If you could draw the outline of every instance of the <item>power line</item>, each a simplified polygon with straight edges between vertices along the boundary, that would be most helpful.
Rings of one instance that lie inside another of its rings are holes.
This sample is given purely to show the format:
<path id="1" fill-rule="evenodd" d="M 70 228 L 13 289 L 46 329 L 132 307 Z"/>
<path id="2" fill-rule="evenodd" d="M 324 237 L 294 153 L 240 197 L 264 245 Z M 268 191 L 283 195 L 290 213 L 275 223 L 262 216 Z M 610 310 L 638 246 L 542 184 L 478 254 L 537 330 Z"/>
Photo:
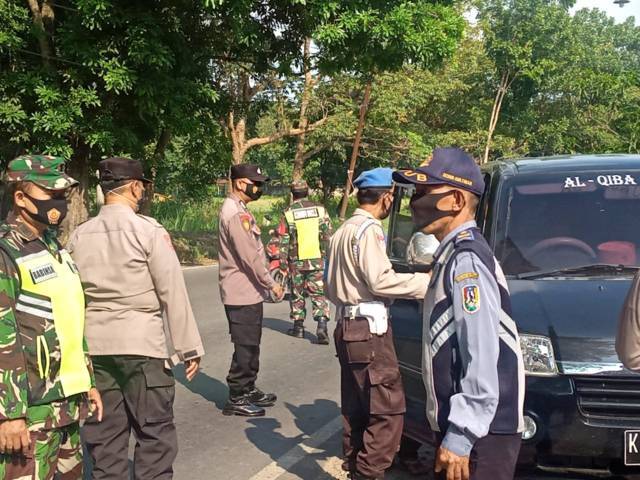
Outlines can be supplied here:
<path id="1" fill-rule="evenodd" d="M 43 55 L 40 53 L 19 48 L 17 48 L 14 50 L 24 53 L 55 61 L 69 64 L 82 67 L 86 67 L 86 65 L 59 57 L 51 57 Z"/>
<path id="2" fill-rule="evenodd" d="M 80 11 L 77 9 L 62 5 L 55 3 L 51 3 L 51 5 L 59 8 L 65 10 L 76 12 Z"/>

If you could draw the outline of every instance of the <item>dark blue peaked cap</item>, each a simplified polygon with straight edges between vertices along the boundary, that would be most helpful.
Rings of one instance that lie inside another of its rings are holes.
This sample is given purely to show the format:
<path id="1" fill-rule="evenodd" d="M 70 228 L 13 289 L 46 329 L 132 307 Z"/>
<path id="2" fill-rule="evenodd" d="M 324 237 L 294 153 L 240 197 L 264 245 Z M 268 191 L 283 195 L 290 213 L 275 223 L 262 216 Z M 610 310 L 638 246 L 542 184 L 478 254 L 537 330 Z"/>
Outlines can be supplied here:
<path id="1" fill-rule="evenodd" d="M 483 194 L 485 186 L 482 174 L 478 165 L 469 154 L 458 148 L 435 148 L 432 157 L 416 169 L 405 169 L 394 172 L 393 180 L 399 183 L 428 185 L 447 184 L 473 193 L 479 196 Z"/>

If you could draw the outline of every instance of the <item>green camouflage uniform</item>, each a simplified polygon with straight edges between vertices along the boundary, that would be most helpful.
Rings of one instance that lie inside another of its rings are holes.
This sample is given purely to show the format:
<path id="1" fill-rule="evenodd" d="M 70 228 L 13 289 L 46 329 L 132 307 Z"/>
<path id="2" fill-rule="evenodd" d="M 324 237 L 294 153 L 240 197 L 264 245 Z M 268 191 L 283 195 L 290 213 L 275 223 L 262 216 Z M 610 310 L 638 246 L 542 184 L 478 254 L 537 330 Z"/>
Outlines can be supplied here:
<path id="1" fill-rule="evenodd" d="M 37 355 L 34 343 L 29 341 L 35 331 L 39 329 L 49 345 L 57 345 L 53 321 L 43 328 L 38 317 L 23 314 L 19 328 L 16 313 L 16 301 L 21 292 L 21 284 L 17 268 L 12 258 L 24 256 L 47 250 L 56 256 L 61 248 L 53 231 L 47 230 L 40 239 L 12 212 L 0 227 L 0 345 L 0 420 L 25 419 L 31 438 L 31 451 L 21 455 L 0 454 L 0 479 L 7 480 L 25 479 L 48 480 L 58 474 L 58 479 L 69 480 L 81 479 L 83 474 L 82 453 L 79 429 L 79 421 L 87 417 L 89 411 L 86 393 L 65 398 L 55 368 L 51 369 L 50 375 L 43 381 L 35 382 L 32 358 Z M 23 181 L 32 182 L 46 188 L 58 190 L 72 186 L 77 182 L 60 171 L 64 162 L 59 158 L 44 156 L 24 156 L 11 161 L 4 181 Z M 91 377 L 91 386 L 95 384 L 90 358 L 84 341 L 85 360 Z M 55 350 L 50 353 L 53 365 L 60 358 L 60 352 Z"/>
<path id="2" fill-rule="evenodd" d="M 332 223 L 327 213 L 320 221 L 320 244 L 321 258 L 305 260 L 298 260 L 297 255 L 298 249 L 295 225 L 289 225 L 285 216 L 282 217 L 278 231 L 280 242 L 280 254 L 281 262 L 288 266 L 291 282 L 291 298 L 290 302 L 291 308 L 290 317 L 292 321 L 304 321 L 306 317 L 306 295 L 311 299 L 313 316 L 316 321 L 329 319 L 329 306 L 324 293 L 324 273 L 326 253 L 332 232 Z M 304 199 L 293 202 L 289 210 L 317 206 L 314 202 Z"/>

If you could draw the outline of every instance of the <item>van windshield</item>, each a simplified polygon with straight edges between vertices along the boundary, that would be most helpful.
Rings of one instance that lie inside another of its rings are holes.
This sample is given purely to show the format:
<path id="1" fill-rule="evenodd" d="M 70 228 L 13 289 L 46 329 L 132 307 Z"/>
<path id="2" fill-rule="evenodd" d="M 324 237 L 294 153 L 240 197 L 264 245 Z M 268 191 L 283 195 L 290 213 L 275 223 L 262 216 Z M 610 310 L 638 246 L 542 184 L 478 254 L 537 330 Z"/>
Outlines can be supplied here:
<path id="1" fill-rule="evenodd" d="M 502 205 L 496 240 L 496 255 L 506 275 L 519 275 L 536 272 L 548 272 L 592 265 L 613 265 L 640 266 L 640 171 L 599 172 L 545 175 L 520 175 L 509 181 L 504 187 L 505 197 L 501 197 Z"/>

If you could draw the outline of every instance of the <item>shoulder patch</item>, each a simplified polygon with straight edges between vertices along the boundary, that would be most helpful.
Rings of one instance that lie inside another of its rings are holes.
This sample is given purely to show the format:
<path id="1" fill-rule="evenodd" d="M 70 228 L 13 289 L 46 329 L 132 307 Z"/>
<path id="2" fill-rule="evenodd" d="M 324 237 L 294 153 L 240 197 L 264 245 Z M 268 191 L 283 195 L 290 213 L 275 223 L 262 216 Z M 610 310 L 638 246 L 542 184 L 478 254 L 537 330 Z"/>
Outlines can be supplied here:
<path id="1" fill-rule="evenodd" d="M 462 232 L 458 233 L 455 239 L 456 244 L 460 243 L 460 242 L 473 240 L 476 238 L 471 230 L 463 230 Z"/>
<path id="2" fill-rule="evenodd" d="M 479 274 L 475 272 L 468 272 L 456 276 L 454 280 L 456 283 L 461 282 L 465 280 L 472 279 L 477 279 L 479 278 Z"/>
<path id="3" fill-rule="evenodd" d="M 250 214 L 246 213 L 241 213 L 240 216 L 240 220 L 243 227 L 247 232 L 251 230 L 251 220 L 252 218 Z"/>
<path id="4" fill-rule="evenodd" d="M 166 232 L 163 236 L 163 238 L 167 245 L 171 250 L 175 250 L 174 249 L 173 243 L 169 234 L 167 233 Z"/>
<path id="5" fill-rule="evenodd" d="M 470 314 L 477 313 L 480 309 L 480 291 L 477 285 L 473 284 L 473 285 L 462 286 L 462 295 L 463 305 L 464 311 Z"/>

